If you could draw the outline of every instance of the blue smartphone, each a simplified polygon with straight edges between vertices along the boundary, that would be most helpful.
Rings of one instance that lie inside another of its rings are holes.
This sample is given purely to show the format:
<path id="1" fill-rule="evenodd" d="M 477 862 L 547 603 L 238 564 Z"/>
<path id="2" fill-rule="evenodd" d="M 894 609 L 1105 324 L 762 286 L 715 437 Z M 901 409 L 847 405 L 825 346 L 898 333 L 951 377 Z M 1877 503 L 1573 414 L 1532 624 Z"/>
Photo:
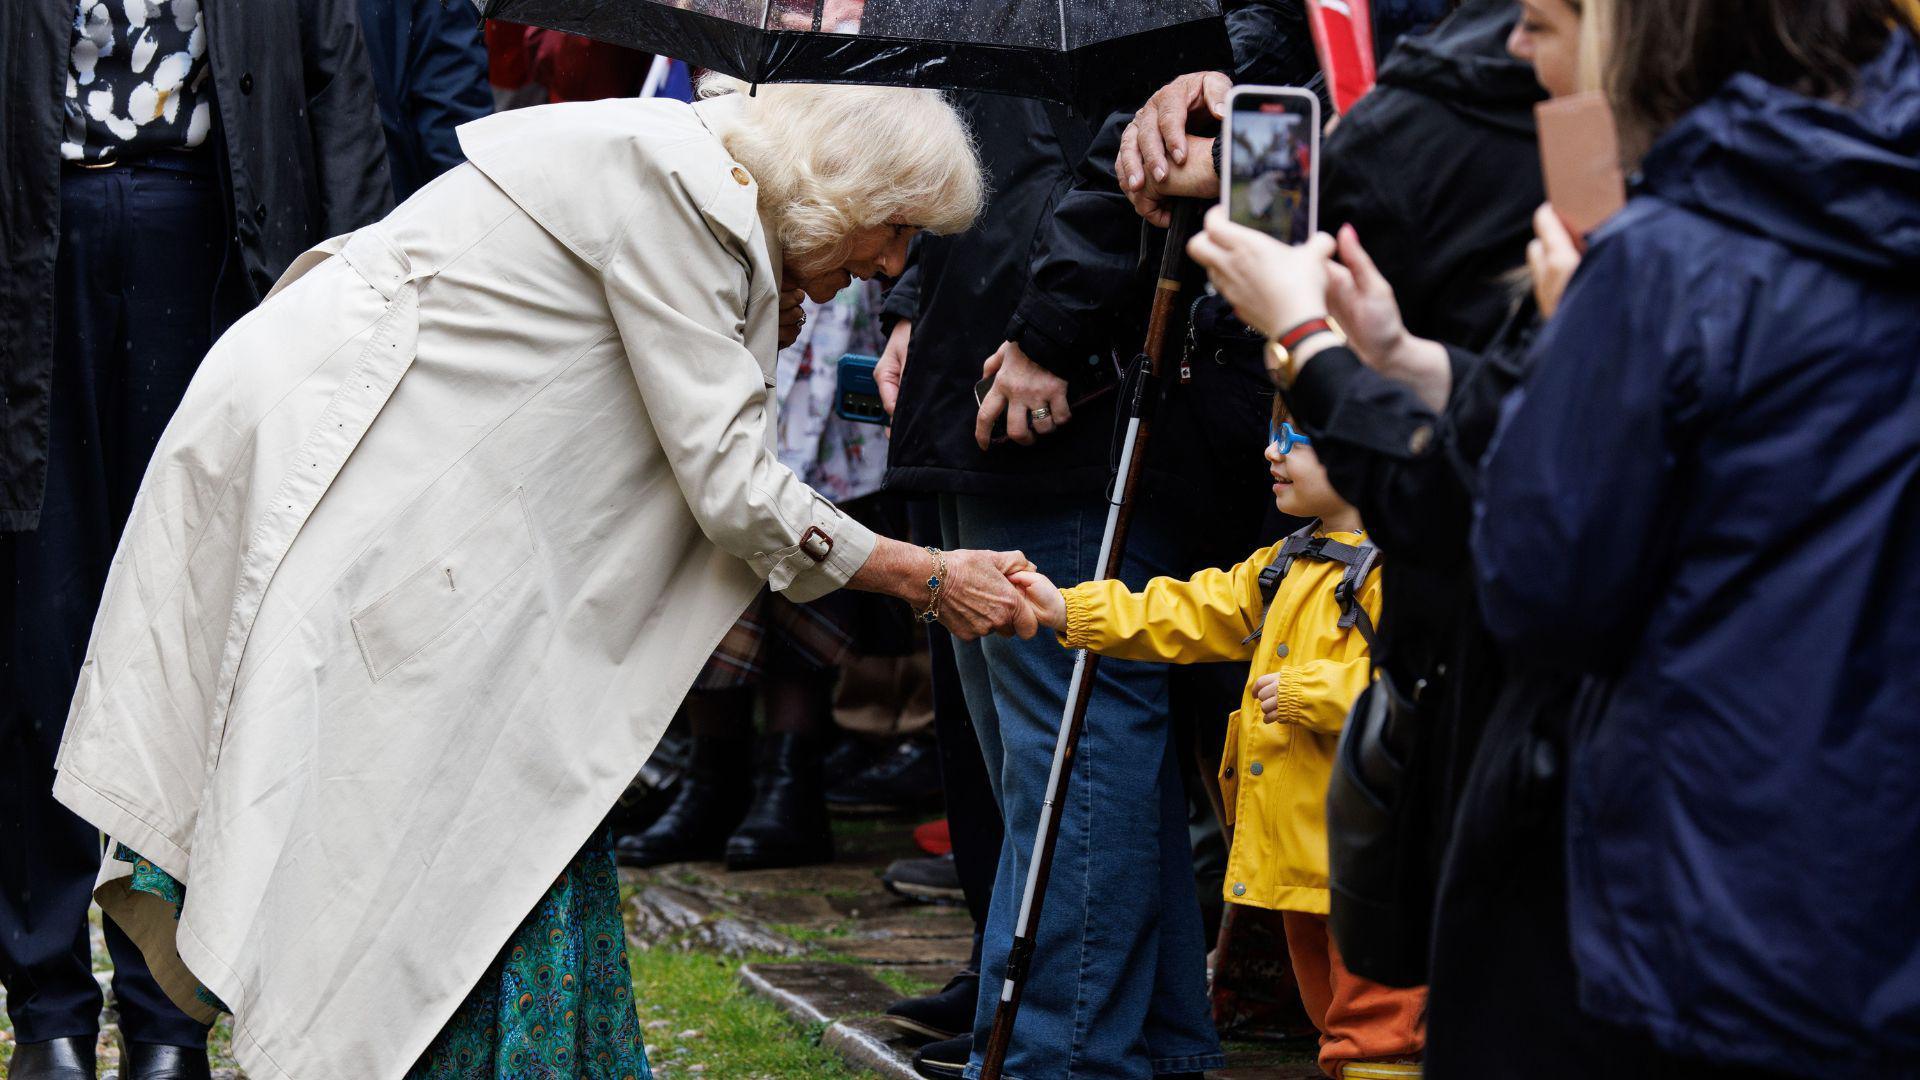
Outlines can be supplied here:
<path id="1" fill-rule="evenodd" d="M 885 425 L 890 421 L 879 396 L 879 387 L 873 374 L 879 358 L 870 355 L 846 354 L 838 360 L 835 402 L 835 414 L 843 419 L 858 423 Z"/>

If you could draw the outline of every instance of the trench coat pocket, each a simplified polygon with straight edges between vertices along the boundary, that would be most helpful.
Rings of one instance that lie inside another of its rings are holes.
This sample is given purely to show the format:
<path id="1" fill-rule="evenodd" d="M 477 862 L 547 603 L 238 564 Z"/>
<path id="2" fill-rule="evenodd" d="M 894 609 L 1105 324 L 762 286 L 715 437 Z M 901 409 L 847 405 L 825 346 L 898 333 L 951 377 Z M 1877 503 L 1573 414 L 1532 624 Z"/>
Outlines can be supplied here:
<path id="1" fill-rule="evenodd" d="M 452 629 L 522 569 L 535 554 L 536 547 L 522 489 L 516 489 L 443 552 L 372 603 L 350 616 L 355 636 L 370 675 L 376 682 L 403 665 Z"/>

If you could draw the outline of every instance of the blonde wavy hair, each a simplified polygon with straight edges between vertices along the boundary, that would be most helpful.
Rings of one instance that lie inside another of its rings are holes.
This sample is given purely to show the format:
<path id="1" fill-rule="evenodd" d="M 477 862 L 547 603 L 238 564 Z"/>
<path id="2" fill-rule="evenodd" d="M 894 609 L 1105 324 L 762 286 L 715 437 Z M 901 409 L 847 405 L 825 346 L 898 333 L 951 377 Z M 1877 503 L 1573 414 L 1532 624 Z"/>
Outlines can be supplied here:
<path id="1" fill-rule="evenodd" d="M 939 92 L 892 87 L 762 83 L 752 95 L 742 80 L 712 73 L 700 81 L 702 98 L 737 95 L 740 108 L 718 125 L 722 143 L 759 180 L 761 213 L 771 222 L 785 259 L 807 265 L 837 265 L 853 232 L 874 224 L 909 223 L 941 235 L 969 228 L 981 210 L 986 188 L 975 144 L 959 114 Z"/>

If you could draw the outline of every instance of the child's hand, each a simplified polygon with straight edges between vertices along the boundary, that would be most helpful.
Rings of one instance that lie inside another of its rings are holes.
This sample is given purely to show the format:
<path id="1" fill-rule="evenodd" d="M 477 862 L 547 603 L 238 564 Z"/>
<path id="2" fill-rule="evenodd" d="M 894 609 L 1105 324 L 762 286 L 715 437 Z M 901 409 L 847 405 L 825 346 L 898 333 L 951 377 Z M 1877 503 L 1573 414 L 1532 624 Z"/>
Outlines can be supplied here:
<path id="1" fill-rule="evenodd" d="M 1020 589 L 1039 623 L 1055 631 L 1063 629 L 1067 620 L 1064 599 L 1059 589 L 1046 577 L 1036 571 L 1023 571 L 1011 574 L 1010 579 L 1015 586 Z"/>
<path id="2" fill-rule="evenodd" d="M 1278 706 L 1278 687 L 1280 677 L 1278 673 L 1270 673 L 1259 678 L 1255 685 L 1255 696 L 1261 707 L 1263 721 L 1270 724 L 1280 721 Z"/>

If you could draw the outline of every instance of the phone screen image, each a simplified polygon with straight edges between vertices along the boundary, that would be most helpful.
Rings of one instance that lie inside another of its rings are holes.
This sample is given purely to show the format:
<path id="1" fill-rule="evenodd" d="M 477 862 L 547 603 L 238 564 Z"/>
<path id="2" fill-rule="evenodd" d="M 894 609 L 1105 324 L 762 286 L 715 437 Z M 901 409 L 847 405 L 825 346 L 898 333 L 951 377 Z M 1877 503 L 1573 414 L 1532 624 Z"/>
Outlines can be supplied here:
<path id="1" fill-rule="evenodd" d="M 1229 216 L 1234 222 L 1266 233 L 1288 244 L 1299 243 L 1310 237 L 1316 225 L 1318 126 L 1318 101 L 1303 92 L 1257 92 L 1242 87 L 1229 98 L 1228 143 L 1223 152 L 1229 177 L 1227 196 Z"/>

